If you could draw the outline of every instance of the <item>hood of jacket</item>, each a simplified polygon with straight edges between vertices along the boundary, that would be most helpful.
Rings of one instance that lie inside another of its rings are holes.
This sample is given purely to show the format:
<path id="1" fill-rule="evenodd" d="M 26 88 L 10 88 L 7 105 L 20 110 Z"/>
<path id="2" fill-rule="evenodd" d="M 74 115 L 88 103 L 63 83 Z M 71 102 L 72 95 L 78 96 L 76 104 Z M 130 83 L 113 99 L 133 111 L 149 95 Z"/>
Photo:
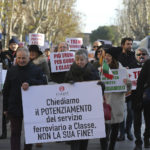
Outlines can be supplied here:
<path id="1" fill-rule="evenodd" d="M 41 55 L 37 58 L 32 61 L 35 65 L 37 65 L 41 64 L 45 62 L 47 62 L 47 59 L 46 58 L 43 54 Z"/>

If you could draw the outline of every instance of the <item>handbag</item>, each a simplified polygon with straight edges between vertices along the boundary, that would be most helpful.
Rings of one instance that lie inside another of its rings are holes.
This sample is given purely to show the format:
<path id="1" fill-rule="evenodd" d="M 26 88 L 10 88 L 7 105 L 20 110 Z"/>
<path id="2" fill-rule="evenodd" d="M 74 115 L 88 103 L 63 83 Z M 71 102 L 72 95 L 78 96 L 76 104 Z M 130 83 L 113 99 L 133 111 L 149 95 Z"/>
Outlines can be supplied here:
<path id="1" fill-rule="evenodd" d="M 150 87 L 148 87 L 144 89 L 143 96 L 143 105 L 149 105 L 150 103 Z"/>
<path id="2" fill-rule="evenodd" d="M 103 107 L 104 109 L 104 115 L 105 121 L 110 120 L 111 120 L 111 107 L 108 103 L 107 105 L 106 101 L 104 97 Z"/>

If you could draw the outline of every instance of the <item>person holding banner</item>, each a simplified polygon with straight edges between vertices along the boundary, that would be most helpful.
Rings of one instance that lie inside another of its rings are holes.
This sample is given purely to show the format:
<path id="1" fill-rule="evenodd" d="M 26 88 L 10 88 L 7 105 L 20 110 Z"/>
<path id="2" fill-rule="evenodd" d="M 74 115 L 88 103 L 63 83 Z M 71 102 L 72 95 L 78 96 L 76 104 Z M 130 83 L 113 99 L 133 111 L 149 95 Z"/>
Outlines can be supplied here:
<path id="1" fill-rule="evenodd" d="M 110 132 L 109 143 L 108 150 L 115 150 L 115 146 L 117 139 L 119 128 L 120 123 L 123 121 L 124 117 L 124 112 L 125 96 L 125 92 L 113 92 L 109 93 L 105 93 L 106 101 L 111 107 L 111 120 L 105 122 L 111 125 Z M 116 52 L 113 47 L 109 49 L 105 50 L 105 59 L 111 70 L 112 69 L 119 69 L 123 68 L 119 62 L 117 61 L 117 57 Z M 127 86 L 127 89 L 128 91 L 131 90 L 131 81 L 129 79 L 127 71 L 126 72 L 126 77 L 127 78 L 123 79 L 124 84 L 128 85 Z"/>
<path id="2" fill-rule="evenodd" d="M 75 54 L 75 61 L 71 66 L 70 71 L 66 73 L 65 81 L 66 83 L 70 83 L 73 84 L 75 82 L 89 81 L 94 80 L 99 80 L 99 78 L 98 71 L 94 68 L 92 64 L 88 62 L 88 54 L 87 50 L 83 49 L 78 50 Z M 71 150 L 87 150 L 88 142 L 88 140 L 79 140 L 75 141 L 71 141 Z"/>
<path id="3" fill-rule="evenodd" d="M 142 142 L 143 144 L 142 140 L 141 135 L 142 117 L 142 112 L 143 110 L 137 108 L 137 104 L 139 104 L 137 100 L 139 100 L 139 98 L 137 98 L 138 93 L 137 92 L 136 90 L 132 90 L 132 94 L 131 94 L 133 99 L 132 104 L 133 109 L 134 113 L 134 134 L 136 139 L 135 141 L 135 145 L 136 145 L 134 149 L 135 150 L 141 150 L 142 148 Z M 148 52 L 147 54 L 148 50 L 145 48 L 139 47 L 139 48 L 135 50 L 135 56 L 137 61 L 136 68 L 141 68 L 149 57 Z M 146 106 L 145 108 L 143 104 L 145 125 L 144 140 L 144 147 L 146 148 L 150 148 L 150 143 L 149 138 L 150 136 L 149 131 L 150 133 L 149 128 L 150 127 L 148 122 L 149 122 L 147 118 L 148 113 L 144 113 L 147 111 L 147 107 Z M 140 94 L 142 89 L 143 90 L 142 86 L 141 88 L 140 86 L 140 92 L 139 90 Z M 138 91 L 139 89 L 139 83 L 138 85 Z"/>
<path id="4" fill-rule="evenodd" d="M 11 139 L 10 137 L 11 145 L 11 150 L 20 150 L 21 148 L 20 140 L 21 140 L 22 121 L 23 119 L 22 101 L 21 92 L 21 88 L 24 90 L 26 90 L 30 87 L 28 86 L 37 85 L 42 85 L 46 84 L 46 79 L 40 68 L 29 62 L 29 53 L 28 49 L 23 48 L 19 48 L 16 53 L 16 65 L 11 67 L 7 72 L 6 78 L 3 89 L 4 112 L 4 114 L 9 118 L 11 125 Z M 25 144 L 24 149 L 25 150 L 30 150 L 32 149 L 32 145 L 30 144 Z"/>
<path id="5" fill-rule="evenodd" d="M 47 78 L 47 82 L 50 81 L 50 72 L 46 56 L 41 52 L 43 51 L 40 51 L 40 49 L 38 45 L 30 45 L 29 48 L 30 55 L 30 59 L 32 62 L 34 64 L 41 68 L 41 69 L 46 76 Z"/>

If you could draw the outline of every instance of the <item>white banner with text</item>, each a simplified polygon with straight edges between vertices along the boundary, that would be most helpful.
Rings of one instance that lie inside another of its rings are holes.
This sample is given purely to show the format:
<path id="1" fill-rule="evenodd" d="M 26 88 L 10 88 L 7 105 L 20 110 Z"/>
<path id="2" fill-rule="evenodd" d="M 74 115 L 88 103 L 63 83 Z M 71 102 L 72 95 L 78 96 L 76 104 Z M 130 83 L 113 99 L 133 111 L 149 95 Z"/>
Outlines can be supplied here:
<path id="1" fill-rule="evenodd" d="M 72 84 L 60 84 L 40 86 L 36 86 L 30 87 L 28 91 L 22 91 L 23 101 L 24 122 L 26 143 L 39 143 L 59 141 L 66 141 L 82 139 L 87 139 L 100 138 L 105 137 L 104 113 L 103 110 L 103 100 L 102 95 L 101 86 L 97 85 L 97 81 L 93 81 L 89 82 L 85 82 Z"/>

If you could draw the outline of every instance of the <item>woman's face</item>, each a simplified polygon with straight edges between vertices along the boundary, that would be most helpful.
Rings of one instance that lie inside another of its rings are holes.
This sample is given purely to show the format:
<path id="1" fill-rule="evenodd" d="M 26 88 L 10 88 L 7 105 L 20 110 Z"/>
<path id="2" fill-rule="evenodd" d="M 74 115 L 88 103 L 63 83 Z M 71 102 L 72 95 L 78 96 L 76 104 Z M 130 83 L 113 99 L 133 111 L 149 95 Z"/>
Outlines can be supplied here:
<path id="1" fill-rule="evenodd" d="M 103 52 L 103 51 L 104 50 L 100 49 L 98 50 L 97 51 L 97 57 L 99 60 L 100 56 L 102 56 Z"/>
<path id="2" fill-rule="evenodd" d="M 87 58 L 86 60 L 85 57 L 81 55 L 77 55 L 75 58 L 75 62 L 79 67 L 84 68 L 85 66 L 88 62 Z"/>
<path id="3" fill-rule="evenodd" d="M 112 56 L 110 54 L 106 53 L 105 55 L 105 59 L 108 65 L 111 64 L 112 60 Z"/>
<path id="4" fill-rule="evenodd" d="M 30 60 L 33 60 L 37 58 L 39 54 L 37 53 L 39 52 L 31 51 L 30 52 Z"/>

